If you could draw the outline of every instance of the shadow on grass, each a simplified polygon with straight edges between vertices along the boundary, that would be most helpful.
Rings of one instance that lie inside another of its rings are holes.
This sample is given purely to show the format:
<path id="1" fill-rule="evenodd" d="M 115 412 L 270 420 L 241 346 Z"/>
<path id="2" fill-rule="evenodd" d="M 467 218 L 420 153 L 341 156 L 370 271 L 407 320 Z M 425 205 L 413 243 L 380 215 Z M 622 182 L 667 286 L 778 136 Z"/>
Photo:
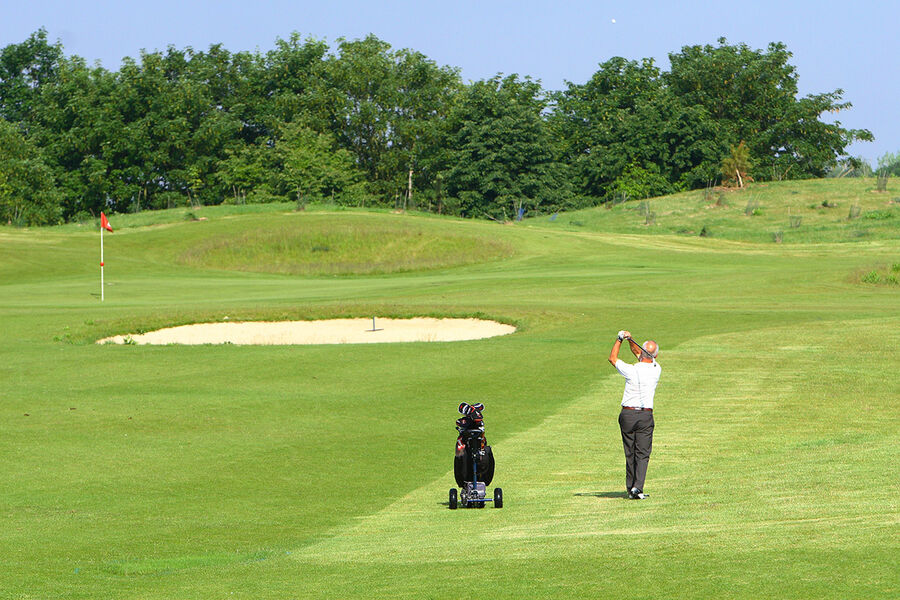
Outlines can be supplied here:
<path id="1" fill-rule="evenodd" d="M 626 497 L 626 493 L 623 491 L 614 491 L 602 492 L 596 491 L 594 492 L 578 492 L 573 494 L 573 496 L 584 497 L 611 498 L 619 498 L 621 499 Z"/>

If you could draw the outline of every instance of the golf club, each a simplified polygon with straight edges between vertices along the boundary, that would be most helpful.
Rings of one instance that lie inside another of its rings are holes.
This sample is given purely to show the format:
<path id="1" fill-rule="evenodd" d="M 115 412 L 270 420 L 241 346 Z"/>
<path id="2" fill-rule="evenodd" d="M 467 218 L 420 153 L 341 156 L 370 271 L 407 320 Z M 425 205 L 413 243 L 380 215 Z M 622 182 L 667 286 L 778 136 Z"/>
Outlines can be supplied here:
<path id="1" fill-rule="evenodd" d="M 643 347 L 640 343 L 636 342 L 633 338 L 629 337 L 626 337 L 622 339 L 624 340 L 628 340 L 630 344 L 631 343 L 638 346 L 643 353 L 652 358 L 654 358 L 652 354 L 643 348 Z"/>

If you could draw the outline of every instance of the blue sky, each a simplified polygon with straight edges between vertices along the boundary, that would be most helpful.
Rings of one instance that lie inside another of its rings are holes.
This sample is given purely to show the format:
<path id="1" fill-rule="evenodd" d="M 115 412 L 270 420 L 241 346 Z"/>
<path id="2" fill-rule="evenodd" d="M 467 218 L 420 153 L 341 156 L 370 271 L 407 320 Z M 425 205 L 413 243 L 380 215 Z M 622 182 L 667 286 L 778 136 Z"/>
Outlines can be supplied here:
<path id="1" fill-rule="evenodd" d="M 332 43 L 341 36 L 352 40 L 373 33 L 396 48 L 412 48 L 443 65 L 459 67 L 464 80 L 488 78 L 499 72 L 533 76 L 548 89 L 563 89 L 565 80 L 583 84 L 597 69 L 597 65 L 615 55 L 635 59 L 653 57 L 661 68 L 668 68 L 668 54 L 692 44 L 715 44 L 719 36 L 763 50 L 771 41 L 783 41 L 793 54 L 792 64 L 797 68 L 801 95 L 842 89 L 854 108 L 835 117 L 846 127 L 871 129 L 877 140 L 873 143 L 856 143 L 849 151 L 874 163 L 886 152 L 900 152 L 900 121 L 896 113 L 900 98 L 900 3 L 859 0 L 855 2 L 770 0 L 646 2 L 492 0 L 443 2 L 330 0 L 315 2 L 274 0 L 257 2 L 168 0 L 148 2 L 97 0 L 91 2 L 32 0 L 18 3 L 14 11 L 6 11 L 0 24 L 0 46 L 20 42 L 40 27 L 46 28 L 52 40 L 60 39 L 66 51 L 115 71 L 123 56 L 137 56 L 141 49 L 165 49 L 168 45 L 204 49 L 219 42 L 231 51 L 272 49 L 276 37 L 287 38 L 293 31 Z"/>

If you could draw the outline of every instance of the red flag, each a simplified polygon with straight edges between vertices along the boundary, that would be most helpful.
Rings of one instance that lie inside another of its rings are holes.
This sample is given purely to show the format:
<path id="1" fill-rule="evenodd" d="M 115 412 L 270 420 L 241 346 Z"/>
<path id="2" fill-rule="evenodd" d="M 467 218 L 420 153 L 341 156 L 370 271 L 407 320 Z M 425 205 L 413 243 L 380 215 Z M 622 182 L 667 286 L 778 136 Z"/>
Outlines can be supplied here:
<path id="1" fill-rule="evenodd" d="M 101 228 L 105 229 L 111 232 L 113 232 L 113 230 L 106 216 L 102 211 L 101 213 Z"/>

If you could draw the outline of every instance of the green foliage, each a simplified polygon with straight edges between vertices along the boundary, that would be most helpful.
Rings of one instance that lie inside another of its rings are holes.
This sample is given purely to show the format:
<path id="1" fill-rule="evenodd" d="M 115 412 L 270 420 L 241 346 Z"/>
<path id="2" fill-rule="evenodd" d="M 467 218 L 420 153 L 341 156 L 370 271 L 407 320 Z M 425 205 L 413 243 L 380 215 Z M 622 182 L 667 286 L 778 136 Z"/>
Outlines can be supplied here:
<path id="1" fill-rule="evenodd" d="M 757 165 L 751 174 L 756 180 L 784 178 L 822 177 L 849 145 L 856 140 L 872 140 L 872 134 L 866 130 L 844 129 L 839 122 L 825 123 L 819 119 L 823 113 L 836 113 L 851 108 L 850 102 L 841 102 L 843 90 L 797 98 L 797 72 L 789 62 L 791 54 L 783 43 L 770 43 L 766 50 L 754 50 L 744 44 L 730 45 L 721 37 L 718 46 L 685 46 L 680 52 L 669 54 L 671 69 L 666 76 L 667 84 L 685 105 L 703 107 L 716 124 L 719 141 L 729 144 L 745 141 Z"/>
<path id="2" fill-rule="evenodd" d="M 588 81 L 548 95 L 537 83 L 516 76 L 463 84 L 457 68 L 441 66 L 414 50 L 397 50 L 373 35 L 351 41 L 339 38 L 333 51 L 326 42 L 292 34 L 267 52 L 231 52 L 217 43 L 202 51 L 172 47 L 124 58 L 118 71 L 108 71 L 77 56 L 68 56 L 39 29 L 24 42 L 0 48 L 0 118 L 14 125 L 43 163 L 34 176 L 55 192 L 28 212 L 27 222 L 50 222 L 103 211 L 136 213 L 146 209 L 231 203 L 327 200 L 342 204 L 391 206 L 498 219 L 590 206 L 623 198 L 643 198 L 703 187 L 716 179 L 734 144 L 744 143 L 754 161 L 740 177 L 754 180 L 862 175 L 867 164 L 843 154 L 850 142 L 871 139 L 870 133 L 820 121 L 821 114 L 848 109 L 840 91 L 797 98 L 797 75 L 784 44 L 772 44 L 764 51 L 742 45 L 688 46 L 670 56 L 671 70 L 663 72 L 650 60 L 608 59 Z M 21 220 L 25 205 L 38 202 L 17 187 L 17 206 L 6 220 Z M 879 173 L 897 171 L 896 155 L 886 155 Z"/>
<path id="3" fill-rule="evenodd" d="M 623 195 L 629 198 L 638 199 L 665 195 L 672 192 L 672 185 L 656 169 L 656 165 L 651 165 L 651 171 L 636 164 L 628 166 L 622 174 L 616 179 L 611 188 L 611 193 L 615 195 Z"/>
<path id="4" fill-rule="evenodd" d="M 874 172 L 870 164 L 864 159 L 860 157 L 851 157 L 839 158 L 834 165 L 830 166 L 826 169 L 826 177 L 871 177 Z"/>
<path id="5" fill-rule="evenodd" d="M 878 158 L 878 167 L 875 173 L 877 177 L 877 191 L 882 192 L 887 191 L 888 178 L 893 177 L 900 176 L 900 153 L 892 153 L 888 152 Z"/>
<path id="6" fill-rule="evenodd" d="M 737 185 L 739 187 L 744 187 L 745 182 L 752 181 L 749 175 L 752 165 L 749 148 L 742 142 L 736 146 L 732 145 L 730 148 L 730 154 L 723 159 L 720 170 L 723 182 Z"/>
<path id="7" fill-rule="evenodd" d="M 514 218 L 520 208 L 528 214 L 553 212 L 573 198 L 565 164 L 558 161 L 550 134 L 542 118 L 542 112 L 546 107 L 546 100 L 539 84 L 527 78 L 523 80 L 513 75 L 473 83 L 454 107 L 442 129 L 438 147 L 442 149 L 431 161 L 432 168 L 440 173 L 447 194 L 458 199 L 457 214 L 506 220 Z"/>
<path id="8" fill-rule="evenodd" d="M 863 218 L 873 220 L 885 220 L 894 218 L 897 214 L 894 210 L 890 209 L 880 209 L 882 210 L 867 211 L 863 217 Z"/>
<path id="9" fill-rule="evenodd" d="M 59 223 L 61 216 L 61 195 L 56 187 L 51 169 L 46 165 L 39 150 L 21 135 L 15 126 L 0 118 L 0 222 L 17 225 L 45 225 Z"/>
<path id="10" fill-rule="evenodd" d="M 873 270 L 865 275 L 862 279 L 862 283 L 873 283 L 878 284 L 881 280 L 881 275 L 877 271 Z"/>
<path id="11" fill-rule="evenodd" d="M 330 135 L 316 132 L 305 126 L 297 124 L 290 124 L 285 126 L 284 130 L 274 149 L 276 155 L 280 160 L 282 167 L 279 171 L 281 181 L 290 191 L 289 196 L 298 202 L 321 201 L 326 197 L 335 195 L 339 198 L 359 181 L 360 177 L 356 171 L 352 157 L 348 151 L 341 149 L 335 149 L 333 139 Z"/>
<path id="12" fill-rule="evenodd" d="M 549 123 L 559 139 L 565 160 L 572 165 L 583 193 L 610 200 L 636 184 L 639 197 L 649 193 L 658 194 L 702 185 L 716 173 L 710 166 L 720 155 L 719 143 L 715 139 L 714 125 L 703 110 L 682 103 L 665 85 L 659 70 L 649 58 L 639 62 L 616 57 L 600 65 L 600 69 L 583 85 L 569 84 L 566 90 L 554 95 L 556 106 Z"/>
<path id="13" fill-rule="evenodd" d="M 42 28 L 29 36 L 27 40 L 19 44 L 12 44 L 0 49 L 0 118 L 15 123 L 26 122 L 31 119 L 44 87 L 50 85 L 56 80 L 59 63 L 63 57 L 62 46 L 58 43 L 52 45 L 48 43 L 46 30 Z"/>
<path id="14" fill-rule="evenodd" d="M 877 172 L 886 174 L 890 176 L 900 176 L 900 152 L 895 153 L 887 152 L 885 154 L 878 158 Z"/>
<path id="15" fill-rule="evenodd" d="M 407 50 L 393 51 L 390 45 L 370 34 L 363 40 L 339 40 L 338 53 L 325 61 L 325 110 L 332 132 L 340 146 L 350 151 L 373 191 L 388 201 L 402 190 L 406 192 L 409 170 L 413 171 L 415 188 L 422 189 L 431 185 L 434 173 L 422 171 L 421 156 L 428 154 L 437 124 L 447 114 L 461 85 L 458 70 L 447 67 L 440 67 L 420 53 Z"/>

